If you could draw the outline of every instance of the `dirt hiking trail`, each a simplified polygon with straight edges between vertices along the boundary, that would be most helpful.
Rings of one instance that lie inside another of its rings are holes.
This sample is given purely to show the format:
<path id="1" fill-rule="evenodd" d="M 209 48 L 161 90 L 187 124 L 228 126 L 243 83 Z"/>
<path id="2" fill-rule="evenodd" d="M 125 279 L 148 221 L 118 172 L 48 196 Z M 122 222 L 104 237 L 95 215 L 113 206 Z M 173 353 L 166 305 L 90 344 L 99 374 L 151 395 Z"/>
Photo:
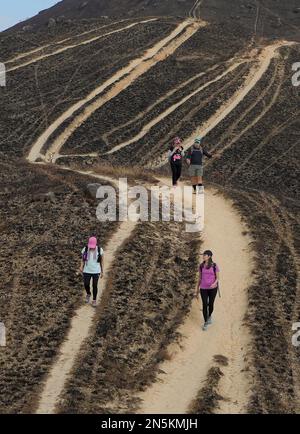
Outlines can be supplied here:
<path id="1" fill-rule="evenodd" d="M 22 53 L 19 54 L 12 58 L 7 60 L 4 62 L 6 65 L 14 62 L 25 57 L 31 56 L 33 54 L 40 51 L 52 46 L 56 46 L 72 40 L 83 36 L 87 34 L 95 32 L 107 27 L 112 26 L 111 22 L 110 24 L 98 27 L 69 37 L 62 40 L 54 41 L 48 44 L 40 46 L 32 50 Z M 127 20 L 125 19 L 126 20 L 121 20 L 114 23 L 114 24 L 118 24 L 123 22 Z"/>
<path id="2" fill-rule="evenodd" d="M 206 331 L 202 331 L 202 304 L 200 300 L 193 299 L 191 310 L 182 326 L 178 330 L 182 336 L 181 343 L 170 345 L 167 350 L 171 360 L 165 360 L 159 367 L 164 373 L 159 374 L 155 383 L 138 396 L 144 401 L 137 413 L 161 413 L 171 414 L 186 413 L 190 404 L 203 385 L 209 368 L 214 365 L 213 357 L 220 354 L 228 358 L 228 367 L 222 367 L 224 375 L 220 383 L 219 394 L 229 401 L 222 401 L 218 413 L 243 413 L 248 402 L 250 383 L 245 372 L 245 358 L 250 338 L 247 328 L 243 324 L 243 320 L 247 307 L 247 297 L 246 290 L 251 282 L 252 258 L 249 246 L 250 239 L 241 233 L 246 230 L 239 216 L 234 210 L 229 200 L 225 199 L 213 189 L 205 189 L 205 228 L 201 238 L 203 242 L 201 250 L 210 249 L 214 252 L 214 259 L 220 267 L 220 281 L 221 299 L 217 295 L 213 317 L 214 322 Z"/>
<path id="3" fill-rule="evenodd" d="M 256 85 L 258 81 L 262 78 L 268 69 L 273 59 L 279 56 L 278 50 L 282 47 L 294 45 L 294 43 L 289 41 L 280 41 L 264 47 L 263 47 L 259 54 L 259 49 L 253 49 L 251 53 L 247 53 L 248 62 L 252 59 L 256 61 L 250 70 L 242 86 L 236 90 L 232 96 L 205 122 L 196 129 L 191 136 L 184 140 L 182 145 L 187 150 L 193 143 L 195 136 L 205 136 L 221 122 L 238 106 Z M 166 155 L 164 155 L 153 163 L 148 165 L 149 168 L 164 166 L 166 159 Z M 243 60 L 237 60 L 237 64 Z M 218 76 L 217 80 L 221 78 Z"/>
<path id="4" fill-rule="evenodd" d="M 89 331 L 93 323 L 96 311 L 92 306 L 87 304 L 78 308 L 72 319 L 69 331 L 60 349 L 59 355 L 49 373 L 39 400 L 39 404 L 36 413 L 41 414 L 53 414 L 60 395 L 71 371 L 82 344 L 89 335 Z M 99 289 L 97 303 L 101 302 L 101 295 L 105 290 L 109 273 L 108 271 L 113 263 L 117 251 L 122 244 L 131 234 L 137 223 L 128 221 L 120 224 L 119 228 L 112 237 L 104 250 L 104 263 L 105 271 L 103 279 L 99 279 Z M 74 172 L 109 181 L 118 189 L 118 183 L 111 178 L 106 176 L 101 176 L 90 172 L 78 171 Z M 84 299 L 84 292 L 81 297 Z M 62 167 L 66 170 L 70 170 L 69 169 Z"/>
<path id="5" fill-rule="evenodd" d="M 10 67 L 7 71 L 8 72 L 14 71 L 32 64 L 45 59 L 77 47 L 89 44 L 105 37 L 113 34 L 118 33 L 131 28 L 139 24 L 141 24 L 157 20 L 155 19 L 150 19 L 142 21 L 136 22 L 121 28 L 94 37 L 83 41 L 59 48 L 54 51 L 50 53 L 44 54 L 24 62 L 24 63 L 14 66 Z M 56 44 L 50 44 L 39 49 L 34 50 L 30 53 L 29 51 L 28 55 L 42 50 L 50 46 Z M 67 40 L 73 38 L 69 38 L 64 41 L 58 42 L 58 45 L 63 43 Z M 26 56 L 25 54 L 18 56 L 19 59 Z"/>
<path id="6" fill-rule="evenodd" d="M 167 108 L 164 112 L 161 113 L 144 126 L 142 127 L 141 131 L 130 139 L 114 147 L 110 150 L 103 155 L 114 153 L 127 146 L 139 140 L 147 134 L 152 127 L 156 125 L 180 107 L 189 100 L 212 84 L 220 80 L 236 69 L 240 65 L 243 63 L 246 63 L 246 61 L 241 61 L 239 60 L 222 73 L 215 78 L 207 82 L 199 87 L 195 90 L 190 93 L 176 103 Z"/>
<path id="7" fill-rule="evenodd" d="M 40 153 L 44 145 L 50 137 L 52 133 L 56 130 L 69 118 L 73 115 L 86 104 L 90 102 L 113 84 L 114 85 L 107 93 L 86 107 L 56 139 L 49 148 L 48 153 L 53 153 L 55 156 L 53 161 L 55 162 L 56 156 L 64 144 L 77 128 L 97 110 L 107 102 L 116 96 L 132 83 L 139 77 L 146 72 L 158 62 L 164 60 L 193 35 L 200 27 L 205 25 L 205 23 L 197 23 L 186 20 L 180 24 L 166 37 L 157 43 L 141 57 L 133 60 L 125 67 L 120 70 L 92 92 L 85 98 L 81 100 L 72 106 L 66 111 L 54 122 L 49 127 L 35 142 L 30 151 L 28 158 L 29 161 L 34 161 L 41 157 Z"/>
<path id="8" fill-rule="evenodd" d="M 213 250 L 215 259 L 221 270 L 221 288 L 222 298 L 217 298 L 213 317 L 215 321 L 205 333 L 201 328 L 202 324 L 201 301 L 194 300 L 189 314 L 179 330 L 183 337 L 180 344 L 172 344 L 168 349 L 171 359 L 162 363 L 161 368 L 164 372 L 158 375 L 158 380 L 140 395 L 143 401 L 139 413 L 185 413 L 201 387 L 209 369 L 213 364 L 213 356 L 220 354 L 227 357 L 229 361 L 228 366 L 222 368 L 224 375 L 220 382 L 219 393 L 229 400 L 221 402 L 219 412 L 240 413 L 245 411 L 250 389 L 249 380 L 245 374 L 245 357 L 250 338 L 243 321 L 247 306 L 246 289 L 251 281 L 252 259 L 249 247 L 249 238 L 242 233 L 245 229 L 238 215 L 229 202 L 211 188 L 205 191 L 205 225 L 202 250 L 208 248 Z M 64 144 L 73 133 L 93 113 L 108 101 L 117 95 L 158 62 L 164 60 L 193 35 L 205 22 L 186 20 L 180 24 L 166 37 L 157 43 L 142 56 L 133 60 L 83 99 L 72 106 L 54 121 L 34 143 L 27 158 L 33 164 L 40 156 L 44 161 L 52 153 L 54 164 Z M 54 413 L 77 356 L 84 341 L 89 335 L 96 312 L 90 305 L 82 305 L 75 313 L 71 321 L 70 328 L 44 384 L 37 408 L 37 413 Z M 266 70 L 275 53 L 276 46 L 265 48 L 266 58 L 260 57 L 257 65 L 250 75 L 245 84 L 209 122 L 205 127 L 207 131 L 213 128 L 245 97 Z M 113 262 L 116 252 L 125 240 L 129 238 L 137 223 L 128 221 L 121 223 L 117 231 L 105 247 L 105 277 L 99 281 L 100 289 L 98 299 L 101 303 L 101 293 L 106 289 L 108 271 Z M 62 133 L 52 142 L 46 155 L 42 155 L 42 150 L 52 134 L 69 118 L 75 114 L 74 118 Z M 87 171 L 73 170 L 74 172 L 109 181 L 116 186 L 116 180 Z M 231 66 L 235 68 L 244 59 Z M 196 2 L 195 6 L 199 6 L 202 2 Z M 164 179 L 159 180 L 164 183 L 169 183 Z M 65 167 L 60 167 L 66 170 L 72 170 Z M 236 264 L 238 260 L 239 266 L 237 270 Z M 101 95 L 107 89 L 106 93 Z"/>

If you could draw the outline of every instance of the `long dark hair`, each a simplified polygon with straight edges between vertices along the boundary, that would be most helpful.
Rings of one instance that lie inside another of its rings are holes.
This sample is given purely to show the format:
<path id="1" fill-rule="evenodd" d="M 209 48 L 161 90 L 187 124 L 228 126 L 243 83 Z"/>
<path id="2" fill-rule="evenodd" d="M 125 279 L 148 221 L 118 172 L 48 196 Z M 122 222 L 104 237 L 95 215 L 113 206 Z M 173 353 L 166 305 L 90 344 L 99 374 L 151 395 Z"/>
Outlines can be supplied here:
<path id="1" fill-rule="evenodd" d="M 211 256 L 210 256 L 208 260 L 208 264 L 207 264 L 206 268 L 209 269 L 213 266 L 214 263 Z M 206 264 L 204 260 L 202 263 L 202 267 L 204 267 Z"/>

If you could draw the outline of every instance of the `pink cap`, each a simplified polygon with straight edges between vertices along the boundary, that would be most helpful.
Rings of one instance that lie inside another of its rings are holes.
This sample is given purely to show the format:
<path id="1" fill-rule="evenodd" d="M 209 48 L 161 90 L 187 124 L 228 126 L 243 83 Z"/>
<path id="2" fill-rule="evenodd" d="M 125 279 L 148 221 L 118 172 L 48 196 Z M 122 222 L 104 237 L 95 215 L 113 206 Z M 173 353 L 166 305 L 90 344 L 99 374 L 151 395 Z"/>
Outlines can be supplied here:
<path id="1" fill-rule="evenodd" d="M 176 145 L 181 143 L 181 139 L 179 137 L 175 137 L 173 143 Z"/>
<path id="2" fill-rule="evenodd" d="M 88 243 L 88 248 L 92 248 L 92 249 L 96 248 L 97 244 L 97 238 L 95 237 L 90 237 Z"/>

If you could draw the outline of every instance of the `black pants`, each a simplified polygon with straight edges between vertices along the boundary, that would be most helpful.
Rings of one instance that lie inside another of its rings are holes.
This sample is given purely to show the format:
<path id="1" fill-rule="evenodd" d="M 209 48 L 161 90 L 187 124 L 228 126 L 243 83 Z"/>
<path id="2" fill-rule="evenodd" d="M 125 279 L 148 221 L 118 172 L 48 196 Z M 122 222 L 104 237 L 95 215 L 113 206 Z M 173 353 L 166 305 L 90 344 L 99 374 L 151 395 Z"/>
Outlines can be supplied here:
<path id="1" fill-rule="evenodd" d="M 91 295 L 90 286 L 90 282 L 92 278 L 93 288 L 93 300 L 95 300 L 97 299 L 98 287 L 99 274 L 97 274 L 83 273 L 84 286 L 86 291 L 87 295 Z"/>
<path id="2" fill-rule="evenodd" d="M 214 306 L 215 297 L 216 297 L 218 289 L 214 288 L 215 289 L 200 289 L 200 291 L 203 307 L 203 313 L 204 321 L 206 322 L 213 312 Z"/>
<path id="3" fill-rule="evenodd" d="M 182 164 L 177 164 L 171 163 L 172 176 L 172 180 L 173 186 L 177 184 L 177 182 L 181 176 Z"/>

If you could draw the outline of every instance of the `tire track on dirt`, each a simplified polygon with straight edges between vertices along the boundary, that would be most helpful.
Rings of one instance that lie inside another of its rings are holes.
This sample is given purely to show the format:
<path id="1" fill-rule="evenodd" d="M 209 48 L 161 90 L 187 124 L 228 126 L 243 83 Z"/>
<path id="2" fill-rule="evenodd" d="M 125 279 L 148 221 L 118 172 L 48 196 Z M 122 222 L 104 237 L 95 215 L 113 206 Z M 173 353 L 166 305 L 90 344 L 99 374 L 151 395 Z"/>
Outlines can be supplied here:
<path id="1" fill-rule="evenodd" d="M 227 405 L 227 410 L 232 413 L 239 412 L 244 412 L 248 401 L 250 386 L 246 372 L 242 371 L 245 366 L 244 356 L 250 340 L 249 333 L 243 323 L 243 319 L 247 309 L 247 289 L 251 282 L 252 260 L 249 245 L 250 238 L 241 234 L 246 229 L 238 214 L 232 207 L 230 202 L 211 189 L 207 189 L 205 207 L 206 211 L 204 236 L 203 240 L 204 246 L 213 250 L 221 271 L 221 283 L 222 299 L 217 298 L 214 316 L 216 322 L 204 333 L 201 328 L 202 322 L 201 303 L 195 300 L 185 321 L 178 331 L 183 336 L 179 344 L 171 344 L 167 349 L 170 359 L 163 362 L 160 367 L 161 373 L 157 375 L 157 381 L 138 396 L 143 401 L 137 413 L 147 414 L 160 413 L 173 414 L 186 413 L 191 402 L 196 396 L 201 384 L 205 379 L 209 369 L 213 364 L 213 356 L 220 353 L 229 359 L 229 366 L 225 374 L 227 378 L 222 387 L 222 394 L 230 400 Z M 239 266 L 237 271 L 235 264 L 239 256 Z M 233 273 L 235 278 L 233 283 L 232 278 Z M 228 252 L 228 245 L 232 246 Z"/>
<path id="2" fill-rule="evenodd" d="M 135 123 L 142 118 L 147 114 L 152 111 L 155 107 L 166 100 L 172 96 L 177 92 L 187 86 L 194 81 L 201 77 L 218 68 L 220 65 L 217 64 L 205 71 L 197 74 L 179 85 L 172 89 L 164 95 L 158 99 L 145 110 L 137 115 L 135 118 L 131 119 L 127 122 L 112 129 L 103 135 L 102 139 L 107 143 L 110 136 L 117 131 L 129 126 Z"/>
<path id="3" fill-rule="evenodd" d="M 294 42 L 286 41 L 280 41 L 268 46 L 264 47 L 258 56 L 257 50 L 255 48 L 249 57 L 257 60 L 256 65 L 254 65 L 244 83 L 242 87 L 235 92 L 231 98 L 230 97 L 211 118 L 198 128 L 194 132 L 190 137 L 183 141 L 182 146 L 187 150 L 193 143 L 194 137 L 198 135 L 205 136 L 217 125 L 231 113 L 255 86 L 268 69 L 273 58 L 278 56 L 277 51 L 279 47 L 294 45 Z M 161 158 L 154 163 L 155 167 L 160 167 L 164 165 L 166 160 L 166 153 Z"/>
<path id="4" fill-rule="evenodd" d="M 85 98 L 72 106 L 65 112 L 53 123 L 49 127 L 37 140 L 31 149 L 27 160 L 34 161 L 39 157 L 41 157 L 40 153 L 42 148 L 55 130 L 80 109 L 99 95 L 110 86 L 112 86 L 110 90 L 104 95 L 85 108 L 83 112 L 76 116 L 67 128 L 55 139 L 48 152 L 56 155 L 60 150 L 64 144 L 77 128 L 93 113 L 107 102 L 116 96 L 158 62 L 164 60 L 169 56 L 195 33 L 205 23 L 195 23 L 188 20 L 183 21 L 174 31 L 151 48 L 141 57 L 131 61 L 127 67 L 123 68 L 115 74 L 108 80 L 98 87 Z"/>
<path id="5" fill-rule="evenodd" d="M 30 60 L 26 62 L 16 66 L 10 68 L 5 72 L 11 72 L 42 60 L 62 53 L 66 51 L 80 46 L 89 44 L 106 36 L 107 36 L 127 30 L 139 24 L 143 24 L 148 22 L 157 20 L 156 18 L 152 18 L 147 20 L 137 22 L 129 25 L 120 29 L 114 30 L 110 32 L 82 41 L 78 43 L 63 47 L 51 53 L 45 54 Z"/>
<path id="6" fill-rule="evenodd" d="M 182 115 L 180 119 L 173 122 L 174 127 L 169 129 L 167 134 L 164 139 L 165 143 L 172 139 L 172 137 L 176 136 L 180 130 L 186 123 L 193 122 L 193 120 L 196 116 L 201 117 L 201 110 L 205 110 L 205 107 L 210 104 L 214 104 L 214 102 L 224 91 L 224 93 L 232 88 L 240 78 L 240 77 L 245 75 L 245 74 L 249 68 L 248 62 L 243 62 L 244 66 L 238 71 L 237 71 L 233 77 L 229 77 L 228 81 L 224 79 L 225 84 L 221 83 L 219 88 L 214 89 L 210 95 L 206 99 L 202 99 L 198 106 L 196 105 L 189 111 Z M 142 159 L 141 151 L 135 153 L 136 158 L 140 155 Z M 160 146 L 158 141 L 157 151 L 160 152 Z M 239 67 L 242 65 L 238 65 L 238 69 Z"/>
<path id="7" fill-rule="evenodd" d="M 298 110 L 295 114 L 291 116 L 285 121 L 272 130 L 266 137 L 266 138 L 255 147 L 246 158 L 244 158 L 242 163 L 238 166 L 228 178 L 226 183 L 229 183 L 253 157 L 256 153 L 266 145 L 270 140 L 271 139 L 282 133 L 285 129 L 293 124 L 293 123 L 298 121 L 300 110 Z"/>
<path id="8" fill-rule="evenodd" d="M 25 57 L 27 57 L 39 51 L 41 51 L 49 47 L 62 44 L 73 39 L 83 36 L 87 34 L 95 32 L 107 27 L 121 23 L 125 21 L 127 21 L 127 19 L 122 20 L 118 21 L 96 28 L 88 31 L 86 31 L 76 35 L 71 36 L 62 40 L 57 41 L 53 41 L 53 42 L 46 45 L 41 46 L 30 51 L 23 53 L 20 54 L 15 57 L 5 61 L 4 62 L 6 65 L 10 63 L 12 63 Z"/>
<path id="9" fill-rule="evenodd" d="M 194 4 L 190 10 L 189 13 L 189 17 L 195 19 L 201 18 L 200 17 L 200 7 L 203 1 L 204 0 L 196 0 Z M 199 16 L 197 16 L 197 11 L 199 12 Z"/>
<path id="10" fill-rule="evenodd" d="M 216 146 L 212 147 L 212 152 L 218 148 L 219 155 L 222 155 L 225 150 L 229 148 L 235 143 L 246 133 L 256 125 L 270 110 L 276 102 L 280 93 L 283 84 L 284 66 L 281 65 L 281 67 L 276 68 L 276 72 L 272 76 L 270 82 L 267 87 L 257 99 L 245 110 L 240 118 L 232 124 L 226 133 L 223 138 Z M 243 129 L 228 143 L 224 146 L 220 148 L 219 147 L 226 139 L 238 126 L 257 105 L 264 100 L 267 95 L 274 84 L 277 78 L 280 80 L 273 94 L 270 102 L 266 105 L 264 107 L 260 114 L 257 116 L 255 118 L 247 127 Z M 210 159 L 207 163 L 207 165 L 211 164 Z"/>
<path id="11" fill-rule="evenodd" d="M 192 92 L 183 98 L 178 102 L 174 104 L 143 127 L 139 133 L 129 140 L 118 145 L 113 148 L 107 152 L 102 155 L 107 155 L 112 154 L 129 145 L 136 142 L 147 134 L 152 127 L 156 125 L 193 97 L 198 94 L 203 90 L 210 86 L 210 85 L 219 81 L 233 71 L 239 66 L 243 63 L 247 62 L 238 61 L 221 74 L 214 79 L 209 81 Z M 199 107 L 196 108 L 199 110 Z"/>

